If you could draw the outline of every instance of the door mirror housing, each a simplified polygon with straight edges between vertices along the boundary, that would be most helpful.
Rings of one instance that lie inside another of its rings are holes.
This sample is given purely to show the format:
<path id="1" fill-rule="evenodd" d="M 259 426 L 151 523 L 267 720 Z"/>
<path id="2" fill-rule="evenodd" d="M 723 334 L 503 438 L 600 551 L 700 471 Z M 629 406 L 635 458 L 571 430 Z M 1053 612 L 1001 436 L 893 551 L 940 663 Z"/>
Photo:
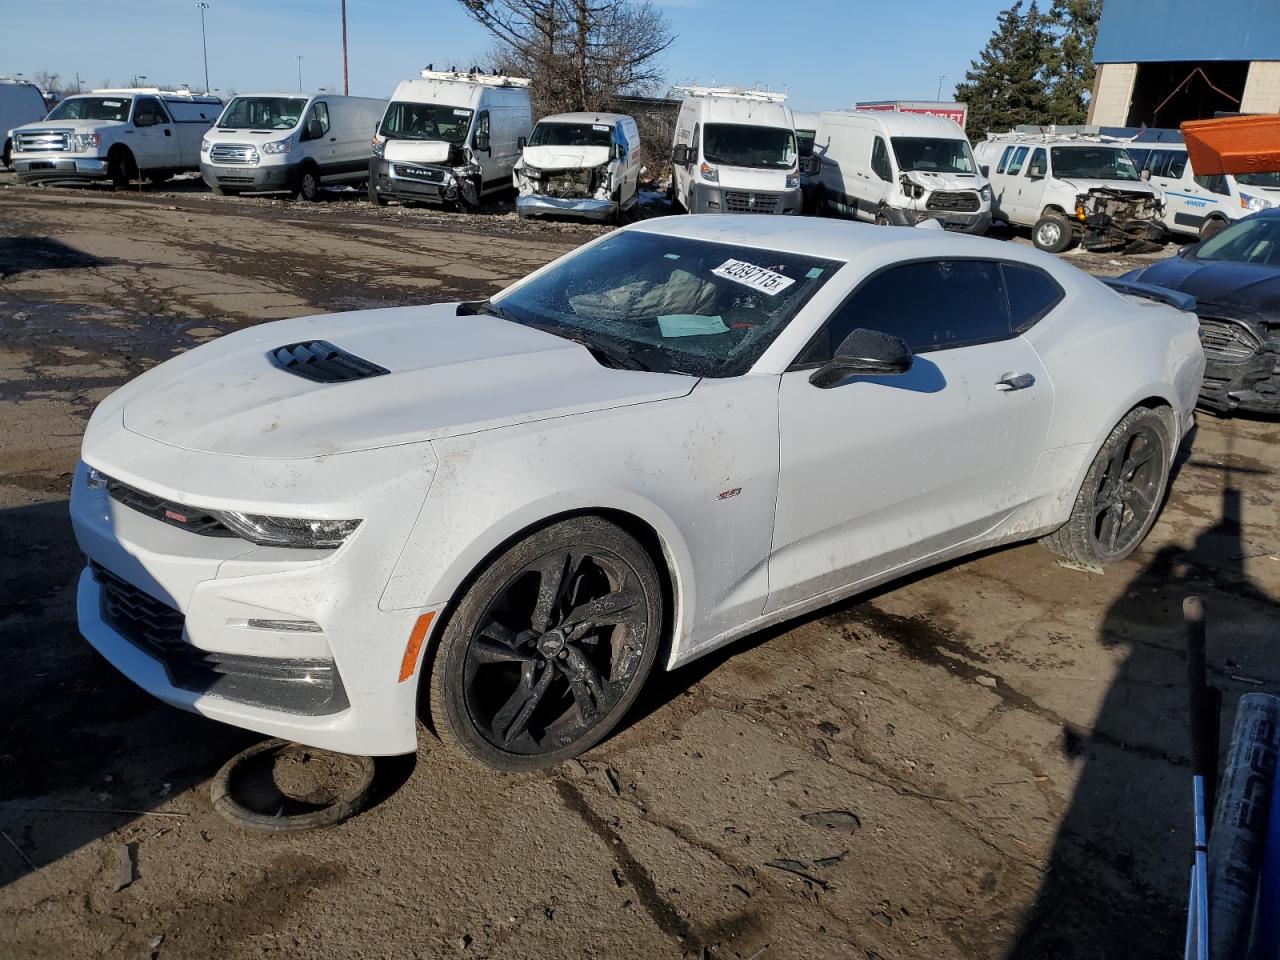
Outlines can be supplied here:
<path id="1" fill-rule="evenodd" d="M 851 376 L 888 376 L 905 374 L 912 368 L 913 357 L 909 347 L 901 338 L 881 332 L 858 327 L 850 332 L 836 350 L 833 359 L 815 371 L 810 377 L 810 384 L 824 389 L 836 386 Z"/>
<path id="2" fill-rule="evenodd" d="M 1151 171 L 1148 169 L 1143 169 L 1140 173 L 1140 178 L 1144 181 L 1150 181 L 1151 177 Z"/>
<path id="3" fill-rule="evenodd" d="M 522 136 L 517 139 L 517 146 L 519 150 L 523 151 L 527 145 L 527 137 Z"/>
<path id="4" fill-rule="evenodd" d="M 1180 258 L 1189 258 L 1193 257 L 1195 252 L 1201 244 L 1201 242 L 1196 242 L 1184 246 L 1178 249 L 1175 255 Z"/>
<path id="5" fill-rule="evenodd" d="M 979 166 L 979 171 L 983 177 L 989 179 L 990 175 L 990 170 L 989 165 L 984 164 Z"/>
<path id="6" fill-rule="evenodd" d="M 801 162 L 801 171 L 804 175 L 812 177 L 820 176 L 821 172 L 822 161 L 819 156 L 814 155 L 804 158 Z"/>
<path id="7" fill-rule="evenodd" d="M 133 122 L 135 127 L 147 127 L 157 124 L 154 115 L 148 114 L 136 115 Z"/>
<path id="8" fill-rule="evenodd" d="M 379 121 L 375 121 L 374 129 L 373 131 L 375 137 L 379 134 L 381 126 L 381 120 L 377 120 Z"/>
<path id="9" fill-rule="evenodd" d="M 313 117 L 307 122 L 305 133 L 305 139 L 310 140 L 314 140 L 322 138 L 324 133 L 323 125 L 319 119 Z"/>
<path id="10" fill-rule="evenodd" d="M 474 145 L 476 150 L 485 152 L 491 154 L 491 144 L 490 137 L 485 134 L 477 134 L 474 139 Z"/>
<path id="11" fill-rule="evenodd" d="M 1029 178 L 1034 179 L 1043 179 L 1046 175 L 1044 167 L 1039 164 L 1034 164 L 1030 166 L 1028 173 Z"/>
<path id="12" fill-rule="evenodd" d="M 676 166 L 687 166 L 690 162 L 690 151 L 688 146 L 683 144 L 678 144 L 673 149 L 671 159 L 672 164 Z"/>

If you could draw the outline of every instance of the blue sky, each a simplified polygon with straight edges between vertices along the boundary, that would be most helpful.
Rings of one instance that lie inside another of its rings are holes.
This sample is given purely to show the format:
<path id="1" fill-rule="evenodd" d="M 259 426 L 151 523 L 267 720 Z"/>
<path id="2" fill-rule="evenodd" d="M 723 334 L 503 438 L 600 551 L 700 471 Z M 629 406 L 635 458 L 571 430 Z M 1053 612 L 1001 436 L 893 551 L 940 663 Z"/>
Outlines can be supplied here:
<path id="1" fill-rule="evenodd" d="M 795 109 L 830 109 L 870 99 L 934 99 L 942 74 L 944 100 L 991 33 L 997 12 L 1011 0 L 915 0 L 901 5 L 860 0 L 658 0 L 677 37 L 663 64 L 669 81 L 789 87 Z M 0 29 L 0 75 L 47 70 L 71 79 L 78 70 L 86 86 L 130 83 L 136 73 L 156 82 L 203 84 L 199 16 L 194 0 L 44 0 L 34 3 L 5 0 Z M 338 0 L 209 0 L 207 19 L 211 87 L 242 91 L 297 88 L 297 55 L 302 55 L 303 87 L 341 89 L 341 38 Z M 479 61 L 491 43 L 484 31 L 468 19 L 457 0 L 348 0 L 351 93 L 386 98 L 398 80 L 413 75 L 430 61 L 438 67 Z"/>

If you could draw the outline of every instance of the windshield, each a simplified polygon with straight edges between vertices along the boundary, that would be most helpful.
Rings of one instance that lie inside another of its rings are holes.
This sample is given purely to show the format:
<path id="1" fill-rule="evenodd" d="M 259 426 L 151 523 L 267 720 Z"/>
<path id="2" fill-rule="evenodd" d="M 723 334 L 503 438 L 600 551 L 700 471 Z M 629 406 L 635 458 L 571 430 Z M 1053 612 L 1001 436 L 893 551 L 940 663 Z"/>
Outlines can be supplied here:
<path id="1" fill-rule="evenodd" d="M 1235 179 L 1239 184 L 1265 188 L 1280 189 L 1280 172 L 1261 172 L 1255 173 L 1236 174 Z"/>
<path id="2" fill-rule="evenodd" d="M 795 164 L 797 153 L 794 133 L 791 129 L 735 124 L 707 124 L 704 133 L 703 155 L 707 162 L 743 167 L 774 169 L 789 169 Z"/>
<path id="3" fill-rule="evenodd" d="M 1268 216 L 1248 218 L 1223 229 L 1198 247 L 1193 254 L 1196 260 L 1247 263 L 1280 267 L 1280 218 Z"/>
<path id="4" fill-rule="evenodd" d="M 408 102 L 391 102 L 379 130 L 380 135 L 390 139 L 445 141 L 455 144 L 463 144 L 470 128 L 472 110 L 437 104 Z"/>
<path id="5" fill-rule="evenodd" d="M 962 139 L 895 137 L 891 139 L 899 169 L 903 172 L 917 171 L 939 173 L 974 174 L 977 170 L 969 143 Z"/>
<path id="6" fill-rule="evenodd" d="M 540 122 L 535 128 L 529 141 L 529 146 L 570 146 L 574 147 L 597 146 L 609 147 L 612 143 L 611 134 L 612 127 L 607 124 L 579 123 L 552 123 Z"/>
<path id="7" fill-rule="evenodd" d="M 625 230 L 574 255 L 550 271 L 493 299 L 506 318 L 574 339 L 595 340 L 622 351 L 649 370 L 726 378 L 745 373 L 811 296 L 825 284 L 842 263 L 819 258 Z"/>
<path id="8" fill-rule="evenodd" d="M 1137 181 L 1141 179 L 1133 161 L 1124 149 L 1099 146 L 1051 147 L 1051 159 L 1053 175 L 1060 178 L 1078 178 L 1129 181 Z"/>
<path id="9" fill-rule="evenodd" d="M 803 130 L 797 129 L 795 133 L 797 145 L 797 152 L 800 157 L 808 157 L 812 155 L 816 134 L 816 130 Z"/>
<path id="10" fill-rule="evenodd" d="M 220 129 L 286 130 L 295 127 L 299 121 L 307 103 L 307 98 L 269 97 L 236 97 L 227 106 L 219 118 L 216 125 Z"/>
<path id="11" fill-rule="evenodd" d="M 64 99 L 47 115 L 46 120 L 103 120 L 124 122 L 128 120 L 132 101 L 130 97 L 89 96 Z"/>

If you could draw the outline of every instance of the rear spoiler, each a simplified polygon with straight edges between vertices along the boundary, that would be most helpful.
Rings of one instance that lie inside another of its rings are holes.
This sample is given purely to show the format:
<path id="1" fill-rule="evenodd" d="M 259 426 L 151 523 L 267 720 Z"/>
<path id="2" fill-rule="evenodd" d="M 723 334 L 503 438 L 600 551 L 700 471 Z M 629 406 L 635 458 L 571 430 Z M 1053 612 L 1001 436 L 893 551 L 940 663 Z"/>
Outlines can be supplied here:
<path id="1" fill-rule="evenodd" d="M 1197 302 L 1194 296 L 1156 285 L 1113 277 L 1103 277 L 1099 280 L 1120 294 L 1148 299 L 1169 305 L 1185 312 L 1196 312 Z"/>

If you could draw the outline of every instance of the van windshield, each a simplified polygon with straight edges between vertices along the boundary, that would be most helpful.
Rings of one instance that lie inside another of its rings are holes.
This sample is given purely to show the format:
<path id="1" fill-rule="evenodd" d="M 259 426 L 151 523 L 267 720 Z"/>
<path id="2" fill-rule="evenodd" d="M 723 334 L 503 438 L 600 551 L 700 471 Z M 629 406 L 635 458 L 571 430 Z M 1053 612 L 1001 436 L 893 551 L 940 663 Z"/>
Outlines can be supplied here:
<path id="1" fill-rule="evenodd" d="M 1079 178 L 1130 181 L 1137 181 L 1141 179 L 1132 159 L 1124 149 L 1099 146 L 1051 147 L 1051 159 L 1053 175 L 1060 178 Z"/>
<path id="2" fill-rule="evenodd" d="M 1255 173 L 1235 174 L 1235 180 L 1240 184 L 1257 187 L 1280 189 L 1280 172 L 1267 172 L 1263 173 Z"/>
<path id="3" fill-rule="evenodd" d="M 968 142 L 961 139 L 945 138 L 895 137 L 891 139 L 899 169 L 903 172 L 917 171 L 939 173 L 972 174 L 976 173 L 976 165 Z"/>
<path id="4" fill-rule="evenodd" d="M 47 116 L 46 120 L 104 120 L 124 122 L 128 120 L 132 101 L 131 97 L 89 96 L 67 98 L 60 102 Z"/>
<path id="5" fill-rule="evenodd" d="M 219 129 L 234 130 L 252 129 L 265 130 L 282 130 L 291 129 L 297 125 L 306 106 L 307 98 L 243 96 L 234 98 L 223 111 L 216 124 Z"/>
<path id="6" fill-rule="evenodd" d="M 390 104 L 379 129 L 380 134 L 389 139 L 399 139 L 433 141 L 445 141 L 455 144 L 463 144 L 471 125 L 472 110 L 437 104 L 396 101 Z"/>
<path id="7" fill-rule="evenodd" d="M 741 124 L 720 124 L 713 123 L 705 125 L 703 153 L 706 162 L 742 167 L 773 169 L 788 169 L 795 165 L 797 153 L 795 134 L 791 129 Z"/>
<path id="8" fill-rule="evenodd" d="M 535 127 L 529 142 L 529 146 L 570 146 L 574 147 L 597 146 L 607 147 L 611 145 L 611 126 L 607 124 L 577 123 L 551 123 L 541 122 Z"/>

